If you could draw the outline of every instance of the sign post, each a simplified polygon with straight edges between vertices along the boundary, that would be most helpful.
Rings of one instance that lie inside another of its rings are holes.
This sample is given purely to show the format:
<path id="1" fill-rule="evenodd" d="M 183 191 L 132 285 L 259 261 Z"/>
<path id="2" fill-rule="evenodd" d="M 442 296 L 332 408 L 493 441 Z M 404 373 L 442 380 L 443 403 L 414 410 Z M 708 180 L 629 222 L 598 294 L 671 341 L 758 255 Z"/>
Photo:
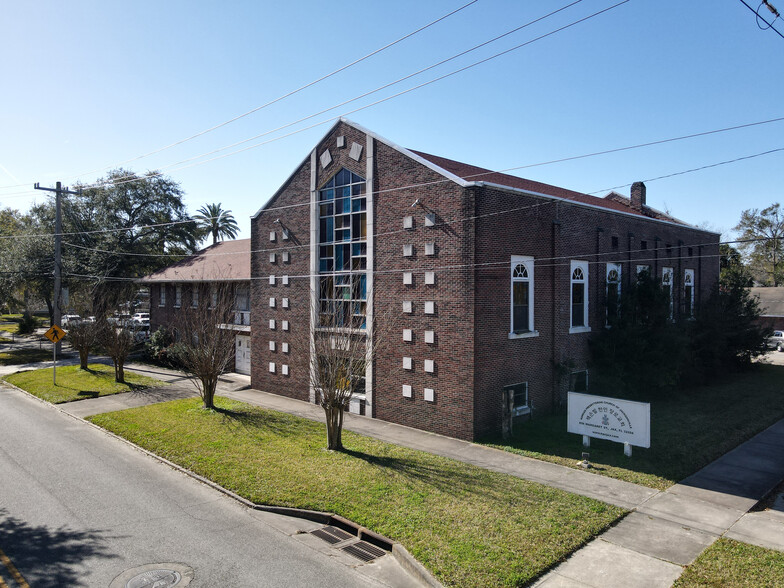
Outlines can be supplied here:
<path id="1" fill-rule="evenodd" d="M 56 359 L 57 345 L 63 338 L 65 336 L 65 332 L 58 325 L 54 324 L 50 328 L 44 335 L 53 343 L 53 385 L 56 385 Z"/>
<path id="2" fill-rule="evenodd" d="M 568 432 L 583 435 L 583 446 L 589 446 L 590 437 L 606 439 L 624 444 L 624 455 L 631 456 L 631 445 L 646 448 L 650 447 L 650 404 L 572 392 L 568 392 Z"/>

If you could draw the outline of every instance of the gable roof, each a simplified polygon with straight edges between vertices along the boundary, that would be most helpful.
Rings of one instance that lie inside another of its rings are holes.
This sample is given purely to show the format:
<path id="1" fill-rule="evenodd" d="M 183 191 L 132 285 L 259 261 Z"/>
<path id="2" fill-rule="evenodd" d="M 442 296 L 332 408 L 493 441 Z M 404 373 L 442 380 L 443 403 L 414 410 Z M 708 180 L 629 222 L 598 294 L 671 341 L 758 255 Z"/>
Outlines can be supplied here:
<path id="1" fill-rule="evenodd" d="M 602 198 L 499 172 L 494 171 L 423 152 L 404 148 L 348 119 L 342 117 L 333 124 L 316 145 L 320 144 L 339 124 L 346 124 L 428 167 L 448 180 L 452 181 L 463 187 L 478 185 L 486 185 L 528 192 L 536 195 L 567 200 L 575 203 L 642 217 L 692 228 L 696 227 L 660 211 L 645 205 L 640 210 L 631 206 L 631 199 L 613 191 Z M 309 160 L 313 151 L 308 155 L 267 202 L 251 218 L 255 218 L 272 205 L 278 195 L 294 176 L 299 168 Z M 708 233 L 714 232 L 698 229 Z"/>
<path id="2" fill-rule="evenodd" d="M 242 239 L 219 242 L 164 268 L 146 276 L 140 279 L 140 283 L 181 282 L 202 282 L 239 281 L 250 280 L 250 239 Z"/>
<path id="3" fill-rule="evenodd" d="M 750 288 L 751 295 L 759 299 L 761 312 L 761 316 L 765 316 L 784 317 L 784 287 L 754 287 Z"/>
<path id="4" fill-rule="evenodd" d="M 468 182 L 479 184 L 487 184 L 511 188 L 572 201 L 613 210 L 685 225 L 688 224 L 646 205 L 640 210 L 631 207 L 631 199 L 613 191 L 603 198 L 590 195 L 548 184 L 494 171 L 419 151 L 411 152 L 429 161 Z"/>

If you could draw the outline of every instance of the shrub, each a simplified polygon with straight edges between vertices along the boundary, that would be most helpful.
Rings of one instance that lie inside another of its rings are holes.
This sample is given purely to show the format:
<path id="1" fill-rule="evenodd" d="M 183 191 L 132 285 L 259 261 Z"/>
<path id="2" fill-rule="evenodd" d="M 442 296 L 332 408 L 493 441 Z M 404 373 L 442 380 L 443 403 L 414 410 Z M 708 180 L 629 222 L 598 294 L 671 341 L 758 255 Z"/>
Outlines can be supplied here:
<path id="1" fill-rule="evenodd" d="M 19 334 L 29 334 L 34 332 L 37 326 L 37 322 L 36 320 L 29 311 L 25 311 L 19 323 L 19 326 L 17 332 Z"/>

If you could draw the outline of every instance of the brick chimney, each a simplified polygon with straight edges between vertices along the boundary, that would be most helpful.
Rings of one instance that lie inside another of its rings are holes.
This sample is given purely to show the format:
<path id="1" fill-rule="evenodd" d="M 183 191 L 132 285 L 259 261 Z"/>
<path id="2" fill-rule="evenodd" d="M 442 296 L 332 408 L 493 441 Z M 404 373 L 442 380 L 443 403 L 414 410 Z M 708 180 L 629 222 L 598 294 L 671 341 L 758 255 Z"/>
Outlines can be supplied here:
<path id="1" fill-rule="evenodd" d="M 636 210 L 642 210 L 646 203 L 646 185 L 642 182 L 634 182 L 631 187 L 631 207 Z"/>

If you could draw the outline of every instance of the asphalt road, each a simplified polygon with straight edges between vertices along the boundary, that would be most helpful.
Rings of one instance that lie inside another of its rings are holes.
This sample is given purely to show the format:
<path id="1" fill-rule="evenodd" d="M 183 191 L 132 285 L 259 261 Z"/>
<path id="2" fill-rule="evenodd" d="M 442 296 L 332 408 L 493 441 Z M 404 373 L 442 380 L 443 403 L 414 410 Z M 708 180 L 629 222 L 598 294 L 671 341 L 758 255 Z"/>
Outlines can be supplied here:
<path id="1" fill-rule="evenodd" d="M 377 562 L 353 567 L 342 558 L 331 554 L 328 544 L 306 533 L 317 526 L 307 521 L 252 511 L 220 493 L 167 466 L 103 432 L 0 383 L 0 563 L 4 552 L 12 566 L 0 565 L 0 577 L 11 587 L 15 586 L 10 567 L 15 567 L 30 587 L 107 587 L 127 570 L 148 564 L 174 563 L 193 569 L 192 587 L 356 587 L 400 585 L 398 581 L 386 582 L 384 573 L 396 575 L 388 555 Z"/>

